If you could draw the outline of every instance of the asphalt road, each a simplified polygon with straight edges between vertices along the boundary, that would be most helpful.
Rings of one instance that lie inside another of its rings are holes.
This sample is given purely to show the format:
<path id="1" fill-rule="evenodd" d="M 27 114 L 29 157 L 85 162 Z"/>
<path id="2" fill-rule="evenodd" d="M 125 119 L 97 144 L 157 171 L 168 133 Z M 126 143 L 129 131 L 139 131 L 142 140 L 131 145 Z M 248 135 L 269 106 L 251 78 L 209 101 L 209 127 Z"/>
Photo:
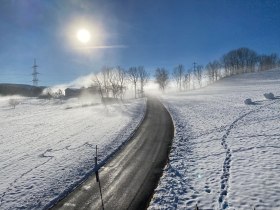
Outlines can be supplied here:
<path id="1" fill-rule="evenodd" d="M 174 128 L 172 120 L 169 114 L 162 104 L 157 99 L 149 98 L 147 102 L 147 109 L 145 117 L 142 123 L 130 141 L 110 160 L 103 166 L 99 172 L 104 204 L 104 209 L 108 210 L 141 209 L 146 209 L 155 188 L 162 173 L 162 170 L 166 163 L 174 132 Z M 95 174 L 61 201 L 56 204 L 52 209 L 59 209 L 68 210 L 75 209 L 80 210 L 91 209 L 96 210 L 102 208 L 98 183 L 96 181 Z"/>

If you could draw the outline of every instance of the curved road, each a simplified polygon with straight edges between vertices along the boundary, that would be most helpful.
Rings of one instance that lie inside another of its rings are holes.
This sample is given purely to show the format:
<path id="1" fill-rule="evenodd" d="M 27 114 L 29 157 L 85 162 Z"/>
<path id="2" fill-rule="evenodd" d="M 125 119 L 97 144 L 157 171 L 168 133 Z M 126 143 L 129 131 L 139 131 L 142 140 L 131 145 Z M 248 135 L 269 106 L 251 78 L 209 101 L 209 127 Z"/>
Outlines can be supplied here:
<path id="1" fill-rule="evenodd" d="M 172 120 L 169 114 L 162 104 L 156 99 L 152 98 L 148 98 L 147 103 L 147 108 L 145 117 L 142 123 L 130 141 L 110 160 L 100 169 L 99 174 L 104 203 L 105 210 L 145 209 L 149 203 L 151 197 L 161 175 L 163 167 L 166 163 L 174 132 L 174 128 Z M 86 181 L 61 201 L 56 204 L 52 209 L 62 209 L 68 210 L 75 209 L 79 210 L 91 209 L 96 210 L 102 208 L 98 184 L 94 174 Z"/>

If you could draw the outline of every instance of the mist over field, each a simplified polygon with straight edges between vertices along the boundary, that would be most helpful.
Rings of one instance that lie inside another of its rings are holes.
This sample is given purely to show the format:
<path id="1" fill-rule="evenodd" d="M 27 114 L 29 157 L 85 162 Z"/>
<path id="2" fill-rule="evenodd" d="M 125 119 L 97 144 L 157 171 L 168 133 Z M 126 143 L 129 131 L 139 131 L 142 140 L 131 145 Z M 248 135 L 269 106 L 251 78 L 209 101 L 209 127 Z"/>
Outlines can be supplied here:
<path id="1" fill-rule="evenodd" d="M 192 0 L 182 1 L 160 0 L 117 0 L 25 0 L 1 0 L 0 12 L 0 210 L 26 209 L 31 210 L 51 209 L 56 210 L 104 209 L 109 210 L 138 209 L 199 210 L 203 209 L 232 210 L 280 210 L 280 68 L 280 0 L 236 0 L 232 1 L 218 0 Z"/>

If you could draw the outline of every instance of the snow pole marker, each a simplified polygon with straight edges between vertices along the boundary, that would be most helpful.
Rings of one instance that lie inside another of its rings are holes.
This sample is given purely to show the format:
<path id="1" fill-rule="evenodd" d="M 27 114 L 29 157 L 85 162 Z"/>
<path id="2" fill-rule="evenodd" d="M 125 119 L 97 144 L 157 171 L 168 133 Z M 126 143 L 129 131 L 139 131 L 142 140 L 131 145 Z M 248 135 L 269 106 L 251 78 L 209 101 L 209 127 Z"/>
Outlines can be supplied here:
<path id="1" fill-rule="evenodd" d="M 100 183 L 99 184 L 99 189 L 101 201 L 102 207 L 103 210 L 105 210 L 104 206 L 102 193 L 101 184 L 99 177 L 99 173 L 98 168 L 95 172 L 96 178 L 96 182 Z M 97 168 L 98 153 L 97 152 L 97 144 L 96 146 L 96 150 L 95 163 L 95 167 Z"/>
<path id="2" fill-rule="evenodd" d="M 97 182 L 101 181 L 99 179 L 99 173 L 97 169 L 95 173 L 96 177 L 96 182 Z M 97 155 L 97 144 L 96 146 L 96 150 L 95 163 L 95 168 L 97 168 L 97 158 L 98 160 Z"/>

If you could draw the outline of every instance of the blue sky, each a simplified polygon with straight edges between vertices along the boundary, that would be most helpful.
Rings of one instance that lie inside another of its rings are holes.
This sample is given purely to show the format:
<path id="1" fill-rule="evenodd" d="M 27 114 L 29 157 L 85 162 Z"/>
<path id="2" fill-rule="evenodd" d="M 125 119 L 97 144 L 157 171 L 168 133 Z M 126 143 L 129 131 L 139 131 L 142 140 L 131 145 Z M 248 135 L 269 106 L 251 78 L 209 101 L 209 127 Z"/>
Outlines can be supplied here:
<path id="1" fill-rule="evenodd" d="M 0 9 L 0 82 L 31 84 L 33 59 L 36 58 L 39 66 L 39 85 L 50 85 L 69 82 L 80 76 L 99 71 L 102 66 L 114 66 L 119 65 L 125 67 L 144 65 L 149 71 L 153 71 L 156 67 L 165 67 L 170 70 L 178 64 L 182 64 L 189 69 L 194 61 L 205 66 L 211 60 L 219 58 L 228 51 L 240 47 L 249 47 L 260 53 L 280 53 L 280 1 L 268 0 L 233 0 L 229 1 L 207 0 L 107 0 L 27 0 L 23 1 L 13 0 L 1 0 Z M 82 27 L 88 29 L 92 34 L 92 41 L 85 45 L 78 42 L 75 36 L 77 30 Z M 96 48 L 96 46 L 107 46 L 107 48 Z"/>

